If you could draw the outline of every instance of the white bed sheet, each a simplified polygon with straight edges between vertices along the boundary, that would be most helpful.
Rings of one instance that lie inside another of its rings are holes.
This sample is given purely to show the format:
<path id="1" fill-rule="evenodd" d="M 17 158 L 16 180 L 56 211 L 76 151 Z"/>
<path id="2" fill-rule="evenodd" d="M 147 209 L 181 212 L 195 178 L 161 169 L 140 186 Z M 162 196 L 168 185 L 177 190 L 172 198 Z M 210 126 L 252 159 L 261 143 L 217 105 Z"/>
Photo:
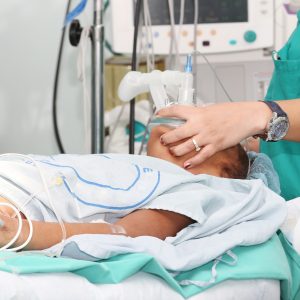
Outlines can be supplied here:
<path id="1" fill-rule="evenodd" d="M 0 271 L 0 300 L 20 299 L 33 300 L 41 299 L 44 300 L 80 300 L 84 299 L 93 300 L 129 300 L 158 300 L 163 299 L 182 300 L 184 298 L 172 289 L 161 279 L 150 274 L 140 272 L 129 278 L 123 282 L 118 284 L 92 284 L 84 278 L 75 274 L 69 273 L 54 273 L 40 274 L 18 275 Z M 241 300 L 275 300 L 280 299 L 280 283 L 276 280 L 269 280 L 260 279 L 256 280 L 228 280 L 188 299 L 191 300 Z"/>

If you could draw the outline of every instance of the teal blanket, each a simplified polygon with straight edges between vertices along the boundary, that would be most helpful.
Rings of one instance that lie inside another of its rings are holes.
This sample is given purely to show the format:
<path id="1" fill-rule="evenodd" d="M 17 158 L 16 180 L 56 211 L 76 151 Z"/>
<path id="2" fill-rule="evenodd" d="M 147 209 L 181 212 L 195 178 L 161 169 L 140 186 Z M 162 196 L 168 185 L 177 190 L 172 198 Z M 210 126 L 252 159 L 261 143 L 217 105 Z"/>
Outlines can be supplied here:
<path id="1" fill-rule="evenodd" d="M 0 252 L 0 270 L 19 274 L 34 273 L 43 273 L 50 272 L 54 273 L 65 272 L 71 272 L 84 277 L 93 283 L 115 283 L 120 282 L 125 279 L 140 271 L 149 273 L 162 278 L 174 289 L 184 297 L 188 298 L 220 282 L 230 279 L 257 279 L 262 278 L 273 279 L 277 279 L 281 281 L 281 289 L 282 299 L 288 300 L 291 299 L 290 285 L 291 279 L 290 268 L 279 238 L 276 235 L 268 241 L 259 245 L 244 247 L 243 246 L 237 247 L 232 250 L 238 257 L 237 265 L 230 265 L 224 262 L 231 259 L 225 256 L 217 265 L 217 277 L 215 283 L 204 288 L 193 285 L 186 286 L 182 286 L 178 283 L 184 279 L 199 281 L 209 281 L 211 278 L 211 272 L 213 265 L 213 261 L 202 266 L 189 271 L 179 273 L 175 275 L 164 268 L 151 256 L 142 253 L 121 255 L 105 260 L 101 260 L 97 262 L 93 262 L 60 257 L 56 258 L 48 257 L 41 254 L 32 252 L 28 253 L 24 252 L 17 253 L 5 252 Z M 201 249 L 195 249 L 195 251 L 201 251 Z"/>

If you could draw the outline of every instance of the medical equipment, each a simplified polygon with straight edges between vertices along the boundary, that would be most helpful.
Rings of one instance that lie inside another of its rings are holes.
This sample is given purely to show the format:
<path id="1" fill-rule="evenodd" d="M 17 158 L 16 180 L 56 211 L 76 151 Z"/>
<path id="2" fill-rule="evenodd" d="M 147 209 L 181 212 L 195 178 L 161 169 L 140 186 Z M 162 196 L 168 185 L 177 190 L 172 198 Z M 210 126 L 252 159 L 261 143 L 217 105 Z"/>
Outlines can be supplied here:
<path id="1" fill-rule="evenodd" d="M 172 104 L 194 105 L 194 100 L 193 77 L 192 72 L 191 55 L 187 56 L 187 61 L 184 72 L 167 70 L 162 72 L 158 70 L 155 70 L 150 73 L 142 73 L 134 71 L 128 72 L 122 80 L 119 86 L 118 93 L 121 100 L 125 101 L 129 101 L 141 93 L 150 92 L 157 111 L 158 110 Z M 173 99 L 170 99 L 165 88 L 172 88 L 171 94 L 172 92 Z"/>
<path id="2" fill-rule="evenodd" d="M 17 251 L 22 249 L 26 247 L 31 240 L 33 233 L 33 227 L 31 219 L 29 218 L 27 214 L 24 210 L 24 206 L 25 206 L 29 203 L 27 202 L 21 207 L 11 199 L 7 199 L 10 203 L 6 202 L 0 203 L 0 206 L 5 206 L 11 208 L 14 212 L 18 220 L 18 228 L 16 233 L 12 239 L 5 245 L 0 248 L 0 250 Z M 52 198 L 50 194 L 48 185 L 42 172 L 35 159 L 27 155 L 18 154 L 14 153 L 0 154 L 0 158 L 5 159 L 9 157 L 14 157 L 29 161 L 34 164 L 34 165 L 38 171 L 41 180 L 50 205 L 57 219 L 57 220 L 61 227 L 62 231 L 62 243 L 66 239 L 67 233 L 66 235 L 66 230 L 62 219 L 58 213 L 53 203 Z M 15 243 L 21 234 L 23 225 L 22 221 L 21 212 L 24 214 L 29 226 L 29 234 L 26 240 L 20 245 L 12 248 L 8 248 Z M 35 196 L 34 194 L 30 199 L 31 202 Z M 1 221 L 4 226 L 5 224 L 2 219 Z"/>
<path id="3" fill-rule="evenodd" d="M 177 45 L 179 53 L 189 53 L 196 48 L 203 53 L 223 53 L 266 48 L 274 45 L 274 1 L 250 0 L 239 0 L 235 1 L 229 0 L 198 0 L 198 24 L 196 32 L 197 41 L 197 45 L 194 45 L 194 0 L 185 0 L 184 11 L 183 24 L 178 26 L 180 22 L 179 16 L 182 9 L 179 0 L 174 0 L 174 8 L 175 28 L 170 27 L 172 16 L 170 17 L 167 1 L 156 0 L 152 0 L 148 2 L 152 22 L 153 44 L 148 44 L 149 49 L 153 47 L 155 53 L 166 54 L 170 52 L 169 46 L 177 31 L 180 36 L 180 41 Z M 112 46 L 115 51 L 125 53 L 131 53 L 133 26 L 133 0 L 111 0 L 112 14 Z"/>
<path id="4" fill-rule="evenodd" d="M 74 20 L 70 27 L 70 41 L 73 46 L 77 46 L 81 38 L 85 42 L 89 36 L 91 39 L 92 45 L 91 58 L 92 62 L 91 69 L 92 84 L 91 99 L 91 153 L 104 153 L 104 99 L 103 95 L 104 85 L 103 83 L 104 79 L 104 72 L 103 68 L 104 62 L 104 34 L 103 15 L 105 4 L 103 0 L 94 0 L 93 22 L 93 26 L 84 30 L 82 29 L 78 20 Z M 65 153 L 60 136 L 57 121 L 57 115 L 56 108 L 58 83 L 60 64 L 63 48 L 63 44 L 66 26 L 85 9 L 88 0 L 81 0 L 79 4 L 70 12 L 70 5 L 71 1 L 69 0 L 67 7 L 66 16 L 62 33 L 55 78 L 53 100 L 53 115 L 54 131 L 58 146 L 61 153 Z M 89 96 L 87 95 L 86 80 L 84 71 L 81 71 L 80 77 L 83 84 L 85 102 L 89 102 Z M 84 70 L 85 66 L 84 55 L 80 55 L 84 57 L 81 60 L 82 70 Z M 85 123 L 85 135 L 90 132 Z M 84 45 L 81 48 L 81 52 L 85 52 L 86 41 Z M 86 110 L 88 104 L 85 103 L 84 110 Z M 86 120 L 86 112 L 84 118 Z"/>
<path id="5" fill-rule="evenodd" d="M 24 203 L 20 204 L 17 200 L 15 200 L 6 193 L 4 188 L 1 195 L 9 202 L 0 202 L 0 207 L 2 206 L 10 208 L 14 213 L 18 220 L 18 228 L 12 239 L 0 248 L 0 250 L 16 251 L 25 248 L 32 239 L 33 231 L 33 224 L 25 207 L 39 194 L 36 192 L 30 194 L 28 199 L 26 199 Z M 60 226 L 62 231 L 62 239 L 58 246 L 60 248 L 67 237 L 66 229 L 64 223 L 63 217 L 58 208 L 54 203 L 50 192 L 50 188 L 64 184 L 65 184 L 67 188 L 72 194 L 75 199 L 75 196 L 66 178 L 55 175 L 55 178 L 51 179 L 50 184 L 48 176 L 48 180 L 45 172 L 40 165 L 44 163 L 31 156 L 10 153 L 12 154 L 6 154 L 0 155 L 0 158 L 5 161 L 11 159 L 21 159 L 26 164 L 33 165 L 37 171 L 37 176 L 40 176 L 42 189 L 41 194 L 45 194 L 48 204 Z M 29 227 L 29 234 L 25 241 L 20 245 L 9 249 L 19 238 L 22 232 L 23 224 L 21 215 L 21 211 L 24 215 Z M 119 234 L 126 235 L 126 230 L 122 226 L 114 224 L 106 223 L 109 229 L 112 234 Z M 1 227 L 6 225 L 4 221 L 0 218 Z M 15 183 L 13 184 L 24 190 L 19 184 Z M 60 251 L 59 248 L 55 256 L 59 255 Z M 9 181 L 14 181 L 10 179 Z"/>

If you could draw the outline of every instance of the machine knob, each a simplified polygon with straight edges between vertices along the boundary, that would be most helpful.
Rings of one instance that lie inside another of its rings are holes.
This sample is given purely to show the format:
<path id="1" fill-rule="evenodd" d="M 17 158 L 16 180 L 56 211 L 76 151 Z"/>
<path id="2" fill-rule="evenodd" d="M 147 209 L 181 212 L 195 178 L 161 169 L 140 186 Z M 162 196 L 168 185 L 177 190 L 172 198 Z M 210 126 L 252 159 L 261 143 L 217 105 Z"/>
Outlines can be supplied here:
<path id="1" fill-rule="evenodd" d="M 76 19 L 71 22 L 69 30 L 69 40 L 72 46 L 77 47 L 80 41 L 81 35 L 83 29 L 80 24 L 79 20 Z"/>
<path id="2" fill-rule="evenodd" d="M 255 31 L 249 30 L 245 32 L 244 35 L 244 40 L 249 43 L 253 43 L 257 38 L 257 35 Z"/>

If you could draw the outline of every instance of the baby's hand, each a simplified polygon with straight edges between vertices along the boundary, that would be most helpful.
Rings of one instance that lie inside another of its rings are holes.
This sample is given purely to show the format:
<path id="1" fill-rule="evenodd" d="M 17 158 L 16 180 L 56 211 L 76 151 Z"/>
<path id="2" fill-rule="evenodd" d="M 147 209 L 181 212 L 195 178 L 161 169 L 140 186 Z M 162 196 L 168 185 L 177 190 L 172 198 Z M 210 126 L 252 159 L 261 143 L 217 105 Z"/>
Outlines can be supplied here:
<path id="1" fill-rule="evenodd" d="M 10 207 L 6 205 L 0 205 L 0 213 L 4 214 L 4 215 L 12 217 L 15 216 L 15 211 Z M 6 199 L 2 197 L 0 197 L 0 204 L 2 203 L 6 204 L 5 203 L 11 204 L 9 203 L 11 202 Z"/>
<path id="2" fill-rule="evenodd" d="M 1 226 L 0 227 L 0 248 L 4 246 L 11 241 L 14 237 L 18 229 L 18 220 L 15 218 L 10 217 L 2 213 L 0 213 Z M 18 240 L 21 238 L 22 232 L 20 236 L 18 239 Z"/>

